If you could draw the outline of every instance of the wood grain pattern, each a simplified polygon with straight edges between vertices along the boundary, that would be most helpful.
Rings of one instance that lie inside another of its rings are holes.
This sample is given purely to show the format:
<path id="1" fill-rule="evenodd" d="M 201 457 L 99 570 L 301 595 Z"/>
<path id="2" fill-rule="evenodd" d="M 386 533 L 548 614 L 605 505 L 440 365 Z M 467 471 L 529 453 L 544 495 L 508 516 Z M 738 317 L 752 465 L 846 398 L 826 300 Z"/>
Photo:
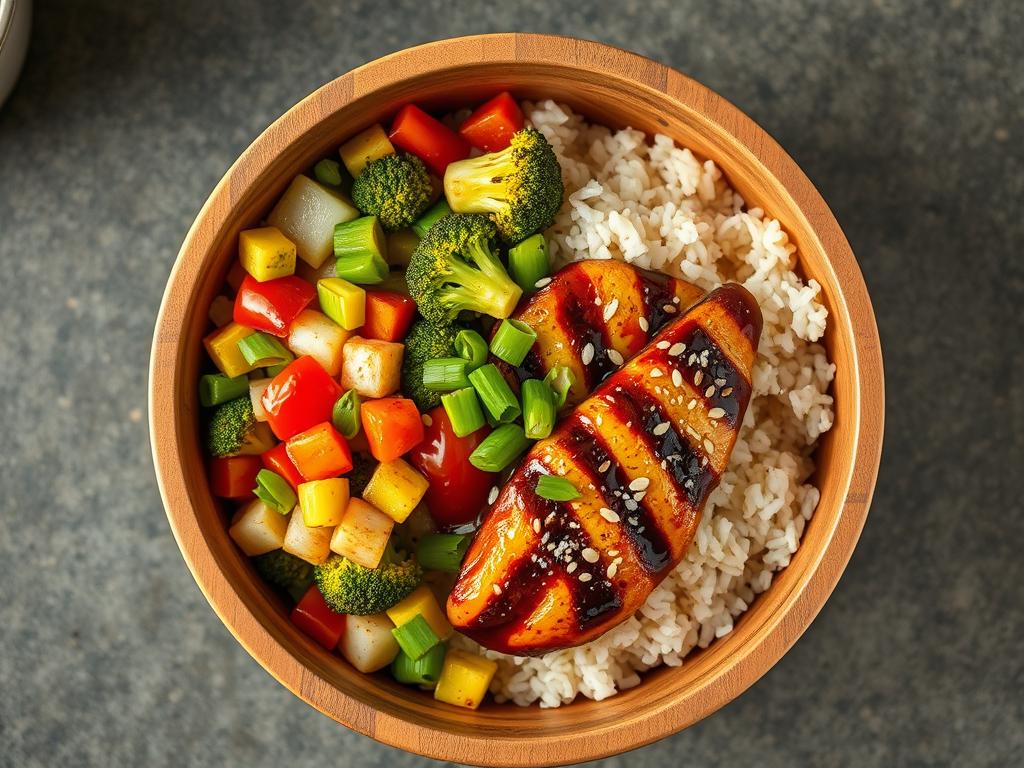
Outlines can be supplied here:
<path id="1" fill-rule="evenodd" d="M 339 722 L 383 742 L 437 759 L 485 765 L 537 766 L 589 760 L 638 747 L 687 727 L 725 704 L 764 674 L 805 630 L 832 591 L 853 550 L 867 514 L 880 459 L 884 406 L 882 356 L 871 304 L 855 258 L 830 209 L 795 163 L 762 129 L 725 100 L 682 74 L 639 56 L 593 42 L 531 34 L 501 34 L 447 40 L 403 51 L 365 65 L 324 86 L 287 112 L 247 149 L 216 187 L 188 233 L 167 286 L 155 332 L 151 362 L 150 421 L 156 471 L 172 530 L 201 590 L 232 633 L 264 668 L 302 699 Z M 265 588 L 225 532 L 225 513 L 209 493 L 198 435 L 196 382 L 206 310 L 234 257 L 238 231 L 256 224 L 294 175 L 331 152 L 349 135 L 387 116 L 407 100 L 443 109 L 478 101 L 504 87 L 520 98 L 555 97 L 598 122 L 664 133 L 718 163 L 744 198 L 778 218 L 800 250 L 802 272 L 821 283 L 830 321 L 824 342 L 837 369 L 833 390 L 837 420 L 816 454 L 821 501 L 792 562 L 742 617 L 731 634 L 689 657 L 680 668 L 661 668 L 646 675 L 641 685 L 603 702 L 581 701 L 553 711 L 488 703 L 476 712 L 449 707 L 380 676 L 364 676 L 319 647 L 290 625 L 283 605 Z"/>

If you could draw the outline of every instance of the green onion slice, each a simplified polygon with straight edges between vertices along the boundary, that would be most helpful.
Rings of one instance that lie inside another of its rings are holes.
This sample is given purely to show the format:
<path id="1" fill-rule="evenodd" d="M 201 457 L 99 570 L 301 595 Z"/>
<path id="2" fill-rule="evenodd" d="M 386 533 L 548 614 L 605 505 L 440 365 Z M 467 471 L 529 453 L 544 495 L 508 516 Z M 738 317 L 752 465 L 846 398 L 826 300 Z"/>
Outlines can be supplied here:
<path id="1" fill-rule="evenodd" d="M 427 534 L 422 537 L 418 543 L 416 551 L 416 558 L 421 566 L 428 570 L 455 573 L 459 571 L 464 556 L 472 540 L 472 536 L 457 534 Z"/>
<path id="2" fill-rule="evenodd" d="M 524 240 L 510 249 L 508 255 L 509 270 L 512 278 L 523 290 L 526 295 L 538 290 L 537 282 L 550 275 L 550 263 L 548 255 L 546 242 L 543 235 L 538 233 Z"/>
<path id="3" fill-rule="evenodd" d="M 477 447 L 468 458 L 472 465 L 484 471 L 499 472 L 506 468 L 522 454 L 529 446 L 530 442 L 526 437 L 522 427 L 515 424 L 505 424 L 492 431 Z"/>
<path id="4" fill-rule="evenodd" d="M 230 378 L 222 374 L 207 374 L 200 377 L 199 386 L 199 397 L 201 405 L 205 407 L 212 407 L 240 397 L 248 391 L 248 377 L 244 374 L 234 378 Z"/>
<path id="5" fill-rule="evenodd" d="M 451 423 L 453 431 L 457 437 L 464 437 L 483 427 L 485 423 L 485 418 L 475 391 L 471 386 L 442 395 L 441 401 Z"/>
<path id="6" fill-rule="evenodd" d="M 292 361 L 294 357 L 290 351 L 286 349 L 278 339 L 262 332 L 256 332 L 238 341 L 237 346 L 248 364 L 261 367 L 278 365 Z"/>
<path id="7" fill-rule="evenodd" d="M 274 378 L 280 373 L 288 366 L 290 361 L 286 361 L 277 364 L 268 366 L 264 369 L 266 377 Z"/>
<path id="8" fill-rule="evenodd" d="M 452 213 L 452 210 L 443 196 L 439 201 L 424 213 L 412 226 L 412 228 L 418 236 L 422 239 L 433 224 L 445 216 Z"/>
<path id="9" fill-rule="evenodd" d="M 359 433 L 361 422 L 360 410 L 361 406 L 361 399 L 356 389 L 350 389 L 340 396 L 333 407 L 332 416 L 332 422 L 335 428 L 347 439 L 352 439 Z"/>
<path id="10" fill-rule="evenodd" d="M 439 358 L 426 361 L 423 367 L 423 384 L 427 389 L 437 392 L 446 392 L 471 386 L 466 371 L 467 361 L 459 356 L 458 358 Z"/>
<path id="11" fill-rule="evenodd" d="M 574 485 L 563 477 L 550 475 L 542 475 L 538 478 L 535 490 L 536 494 L 542 498 L 550 500 L 561 501 L 568 501 L 576 499 L 581 495 Z"/>
<path id="12" fill-rule="evenodd" d="M 261 469 L 256 476 L 257 486 L 253 491 L 255 495 L 271 508 L 284 516 L 293 510 L 297 501 L 296 495 L 288 482 L 278 474 L 268 469 Z"/>
<path id="13" fill-rule="evenodd" d="M 551 389 L 554 394 L 556 408 L 561 408 L 565 403 L 569 392 L 575 381 L 575 376 L 572 370 L 566 366 L 556 366 L 551 369 L 545 377 L 544 381 Z"/>
<path id="14" fill-rule="evenodd" d="M 342 177 L 340 164 L 336 161 L 328 158 L 325 158 L 316 163 L 313 170 L 316 180 L 323 184 L 334 187 L 339 187 L 342 183 Z"/>
<path id="15" fill-rule="evenodd" d="M 531 439 L 542 439 L 548 437 L 553 430 L 556 416 L 555 394 L 547 383 L 538 379 L 529 379 L 521 383 L 521 392 L 523 408 L 524 429 L 526 436 Z"/>
<path id="16" fill-rule="evenodd" d="M 396 681 L 405 684 L 417 685 L 433 690 L 440 678 L 447 649 L 445 643 L 440 643 L 429 650 L 419 659 L 413 659 L 401 650 L 392 663 L 391 672 Z"/>
<path id="17" fill-rule="evenodd" d="M 357 284 L 376 284 L 381 282 L 388 276 L 389 268 L 386 259 L 386 239 L 376 216 L 365 216 L 335 226 L 333 239 L 334 253 L 337 258 L 336 269 L 336 276 Z"/>
<path id="18" fill-rule="evenodd" d="M 468 378 L 487 410 L 498 423 L 509 423 L 517 419 L 521 413 L 520 405 L 509 385 L 495 365 L 488 363 L 469 373 Z"/>
<path id="19" fill-rule="evenodd" d="M 421 614 L 417 614 L 414 618 L 391 631 L 402 651 L 414 661 L 419 659 L 431 649 L 439 644 L 440 640 Z"/>
<path id="20" fill-rule="evenodd" d="M 536 341 L 538 335 L 530 326 L 521 321 L 513 319 L 503 319 L 491 341 L 490 350 L 496 357 L 515 366 L 520 366 Z"/>
<path id="21" fill-rule="evenodd" d="M 479 368 L 486 362 L 488 354 L 488 347 L 486 342 L 478 332 L 471 330 L 460 330 L 457 335 L 454 342 L 456 353 L 461 357 L 467 360 L 467 373 Z"/>

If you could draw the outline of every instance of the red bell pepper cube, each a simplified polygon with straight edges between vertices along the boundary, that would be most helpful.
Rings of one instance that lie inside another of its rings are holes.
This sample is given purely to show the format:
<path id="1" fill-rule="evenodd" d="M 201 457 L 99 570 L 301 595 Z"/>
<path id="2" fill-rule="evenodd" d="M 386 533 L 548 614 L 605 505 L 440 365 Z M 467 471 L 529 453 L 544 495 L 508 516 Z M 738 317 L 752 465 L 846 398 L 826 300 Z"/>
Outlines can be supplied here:
<path id="1" fill-rule="evenodd" d="M 514 133 L 522 129 L 524 124 L 523 114 L 513 97 L 507 91 L 501 93 L 475 110 L 460 127 L 459 133 L 475 147 L 489 153 L 503 150 L 509 146 Z"/>
<path id="2" fill-rule="evenodd" d="M 416 303 L 412 298 L 396 292 L 367 290 L 365 297 L 365 317 L 364 324 L 360 332 L 363 337 L 393 342 L 401 341 L 407 333 L 416 312 Z"/>
<path id="3" fill-rule="evenodd" d="M 310 283 L 293 275 L 260 282 L 248 274 L 240 286 L 235 300 L 233 318 L 238 324 L 279 337 L 287 336 L 292 320 L 316 297 L 316 288 Z"/>
<path id="4" fill-rule="evenodd" d="M 360 411 L 361 421 L 372 455 L 380 462 L 392 461 L 409 451 L 423 440 L 424 426 L 417 407 L 412 400 L 398 397 L 389 397 L 362 403 Z"/>
<path id="5" fill-rule="evenodd" d="M 244 455 L 231 457 L 215 458 L 211 460 L 209 474 L 212 493 L 216 496 L 223 498 L 240 500 L 252 497 L 256 485 L 256 476 L 262 467 L 262 463 L 259 456 Z"/>
<path id="6" fill-rule="evenodd" d="M 342 393 L 341 387 L 323 368 L 315 359 L 309 356 L 303 356 L 292 362 L 274 378 L 265 390 L 261 398 L 261 403 L 267 415 L 268 422 L 275 435 L 282 440 L 287 440 L 304 430 L 331 419 L 334 404 Z"/>
<path id="7" fill-rule="evenodd" d="M 292 622 L 326 649 L 331 650 L 337 646 L 345 625 L 345 615 L 334 612 L 327 604 L 317 586 L 313 583 L 293 609 L 290 616 Z"/>
<path id="8" fill-rule="evenodd" d="M 283 477 L 297 490 L 299 484 L 304 483 L 305 479 L 288 455 L 286 444 L 282 442 L 260 455 L 264 467 Z"/>
<path id="9" fill-rule="evenodd" d="M 288 456 L 306 481 L 319 480 L 333 478 L 350 471 L 353 467 L 352 455 L 346 440 L 329 422 L 324 422 L 294 436 L 286 442 Z"/>
<path id="10" fill-rule="evenodd" d="M 414 105 L 408 104 L 400 110 L 393 121 L 389 138 L 393 145 L 420 158 L 429 169 L 439 177 L 443 177 L 448 164 L 468 157 L 471 149 L 468 141 Z"/>

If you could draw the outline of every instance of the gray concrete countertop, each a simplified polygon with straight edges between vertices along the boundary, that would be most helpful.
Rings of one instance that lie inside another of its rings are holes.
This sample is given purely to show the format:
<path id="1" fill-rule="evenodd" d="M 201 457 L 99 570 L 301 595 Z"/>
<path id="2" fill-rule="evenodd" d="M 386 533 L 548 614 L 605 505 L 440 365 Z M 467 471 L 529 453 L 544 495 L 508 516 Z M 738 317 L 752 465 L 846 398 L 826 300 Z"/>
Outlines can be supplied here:
<path id="1" fill-rule="evenodd" d="M 315 87 L 367 60 L 421 41 L 484 31 L 527 29 L 596 38 L 652 56 L 698 78 L 747 111 L 783 144 L 816 183 L 846 229 L 872 293 L 885 350 L 888 406 L 885 456 L 869 523 L 848 570 L 827 607 L 786 658 L 741 698 L 687 732 L 601 765 L 864 766 L 1024 764 L 1024 566 L 1024 407 L 1024 270 L 1021 201 L 1024 197 L 1024 29 L 1016 2 L 874 2 L 626 0 L 606 4 L 545 1 L 491 3 L 486 12 L 439 0 L 327 3 L 55 0 L 37 3 L 31 50 L 21 82 L 0 114 L 0 344 L 0 559 L 0 764 L 7 766 L 427 765 L 424 761 L 349 732 L 313 711 L 264 673 L 222 626 L 192 581 L 165 522 L 151 466 L 145 414 L 149 337 L 165 280 L 191 219 L 228 165 L 267 124 Z"/>

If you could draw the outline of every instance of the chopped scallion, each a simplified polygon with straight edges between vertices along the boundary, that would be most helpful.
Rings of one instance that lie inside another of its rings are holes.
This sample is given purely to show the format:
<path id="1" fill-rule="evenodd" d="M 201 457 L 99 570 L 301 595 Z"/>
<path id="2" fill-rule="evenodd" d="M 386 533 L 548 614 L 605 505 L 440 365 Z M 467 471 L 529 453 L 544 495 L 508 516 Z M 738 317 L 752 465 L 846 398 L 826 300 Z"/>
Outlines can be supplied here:
<path id="1" fill-rule="evenodd" d="M 376 284 L 382 282 L 388 275 L 389 269 L 386 259 L 386 242 L 382 228 L 375 216 L 365 216 L 335 226 L 333 239 L 334 253 L 337 258 L 336 269 L 336 276 L 357 284 Z"/>
<path id="2" fill-rule="evenodd" d="M 244 374 L 232 379 L 222 374 L 208 374 L 201 376 L 199 384 L 199 397 L 201 405 L 205 407 L 211 407 L 237 398 L 248 392 L 248 377 Z"/>
<path id="3" fill-rule="evenodd" d="M 521 392 L 525 435 L 531 439 L 543 439 L 550 435 L 554 427 L 556 414 L 555 395 L 549 385 L 540 379 L 529 379 L 521 383 Z"/>
<path id="4" fill-rule="evenodd" d="M 325 157 L 316 164 L 313 169 L 316 180 L 323 184 L 334 187 L 341 186 L 343 178 L 341 172 L 341 165 L 336 161 Z"/>
<path id="5" fill-rule="evenodd" d="M 492 431 L 477 447 L 468 458 L 472 465 L 484 471 L 495 472 L 501 471 L 508 466 L 529 447 L 530 442 L 526 437 L 522 427 L 515 424 L 505 424 Z"/>
<path id="6" fill-rule="evenodd" d="M 332 413 L 332 421 L 335 428 L 347 439 L 352 439 L 359 433 L 361 422 L 361 399 L 356 389 L 350 389 L 340 396 L 334 405 Z"/>
<path id="7" fill-rule="evenodd" d="M 413 661 L 420 659 L 431 649 L 441 642 L 421 613 L 417 614 L 414 618 L 391 631 L 402 651 Z"/>
<path id="8" fill-rule="evenodd" d="M 554 394 L 556 408 L 561 408 L 565 403 L 569 392 L 574 384 L 575 376 L 572 370 L 566 366 L 556 366 L 551 369 L 545 377 L 544 381 L 551 389 Z"/>
<path id="9" fill-rule="evenodd" d="M 239 340 L 237 347 L 248 364 L 257 367 L 271 366 L 292 361 L 294 357 L 290 351 L 276 338 L 262 332 L 255 332 Z"/>
<path id="10" fill-rule="evenodd" d="M 442 404 L 449 418 L 454 432 L 457 437 L 464 437 L 483 427 L 485 423 L 485 418 L 475 391 L 472 387 L 467 387 L 442 395 Z"/>
<path id="11" fill-rule="evenodd" d="M 546 242 L 543 235 L 538 233 L 524 240 L 510 249 L 508 255 L 509 271 L 512 278 L 523 290 L 525 294 L 529 294 L 537 290 L 536 282 L 550 275 L 550 263 L 547 251 Z"/>
<path id="12" fill-rule="evenodd" d="M 426 534 L 418 541 L 416 552 L 416 559 L 422 567 L 428 570 L 454 573 L 459 571 L 464 556 L 472 540 L 472 536 L 456 534 Z"/>
<path id="13" fill-rule="evenodd" d="M 521 413 L 520 405 L 506 380 L 494 364 L 488 363 L 469 373 L 468 378 L 488 412 L 500 423 L 510 423 L 519 417 Z"/>
<path id="14" fill-rule="evenodd" d="M 412 226 L 412 228 L 420 238 L 425 237 L 427 232 L 433 224 L 448 214 L 453 213 L 446 200 L 442 197 L 439 201 L 424 213 Z"/>
<path id="15" fill-rule="evenodd" d="M 253 491 L 255 495 L 271 508 L 282 515 L 286 515 L 293 510 L 297 501 L 296 495 L 289 483 L 282 477 L 273 471 L 266 469 L 261 469 L 256 476 L 257 486 Z"/>
<path id="16" fill-rule="evenodd" d="M 423 366 L 423 384 L 427 389 L 437 392 L 446 392 L 471 386 L 466 374 L 467 360 L 460 358 L 439 358 L 426 361 Z"/>
<path id="17" fill-rule="evenodd" d="M 550 475 L 542 475 L 538 478 L 535 490 L 536 494 L 542 498 L 550 500 L 561 501 L 568 501 L 576 499 L 580 497 L 580 493 L 572 483 L 563 477 Z"/>
<path id="18" fill-rule="evenodd" d="M 429 650 L 421 657 L 414 660 L 401 650 L 392 663 L 391 670 L 396 681 L 405 684 L 417 685 L 430 689 L 435 687 L 440 677 L 447 649 L 445 643 L 440 643 Z"/>
<path id="19" fill-rule="evenodd" d="M 520 366 L 536 341 L 538 335 L 530 326 L 521 321 L 513 319 L 503 319 L 500 324 L 491 341 L 490 350 L 496 357 L 515 366 Z"/>
<path id="20" fill-rule="evenodd" d="M 467 372 L 471 372 L 481 366 L 486 362 L 488 354 L 488 344 L 478 332 L 471 330 L 460 330 L 454 341 L 456 353 L 461 357 L 467 360 Z"/>

